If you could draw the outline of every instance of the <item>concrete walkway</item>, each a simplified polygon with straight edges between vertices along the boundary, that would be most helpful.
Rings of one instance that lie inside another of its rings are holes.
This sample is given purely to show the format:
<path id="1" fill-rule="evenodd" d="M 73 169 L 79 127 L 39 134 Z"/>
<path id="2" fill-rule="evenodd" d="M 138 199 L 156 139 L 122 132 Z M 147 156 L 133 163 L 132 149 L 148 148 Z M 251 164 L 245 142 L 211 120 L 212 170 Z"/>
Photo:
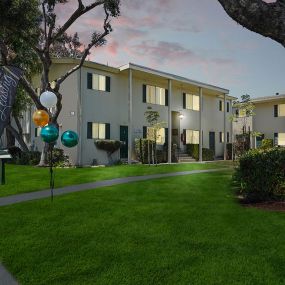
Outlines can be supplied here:
<path id="1" fill-rule="evenodd" d="M 0 285 L 19 285 L 19 284 L 6 269 L 3 265 L 0 264 Z"/>
<path id="2" fill-rule="evenodd" d="M 228 168 L 222 168 L 220 169 L 197 170 L 178 172 L 161 174 L 157 174 L 141 176 L 135 176 L 129 177 L 119 178 L 108 180 L 99 181 L 95 182 L 68 186 L 54 189 L 54 196 L 57 196 L 70 193 L 84 191 L 98 188 L 108 186 L 110 186 L 127 183 L 139 181 L 143 181 L 147 180 L 160 178 L 180 176 L 187 175 L 202 173 L 216 172 L 219 171 L 228 170 Z M 0 198 L 0 206 L 4 206 L 23 202 L 28 201 L 41 199 L 50 197 L 50 189 L 40 191 L 21 194 L 4 197 Z"/>

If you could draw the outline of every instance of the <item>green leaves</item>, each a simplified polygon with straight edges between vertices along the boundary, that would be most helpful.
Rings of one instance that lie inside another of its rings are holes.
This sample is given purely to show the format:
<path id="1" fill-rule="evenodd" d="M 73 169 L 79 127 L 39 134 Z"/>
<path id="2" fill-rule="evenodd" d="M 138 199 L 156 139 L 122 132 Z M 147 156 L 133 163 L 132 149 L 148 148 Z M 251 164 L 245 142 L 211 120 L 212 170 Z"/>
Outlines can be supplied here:
<path id="1" fill-rule="evenodd" d="M 240 186 L 240 191 L 248 201 L 255 202 L 276 199 L 284 199 L 285 191 L 283 184 L 285 179 L 285 148 L 273 148 L 266 150 L 260 150 L 254 149 L 247 152 L 239 158 L 239 165 L 236 171 L 235 177 Z"/>

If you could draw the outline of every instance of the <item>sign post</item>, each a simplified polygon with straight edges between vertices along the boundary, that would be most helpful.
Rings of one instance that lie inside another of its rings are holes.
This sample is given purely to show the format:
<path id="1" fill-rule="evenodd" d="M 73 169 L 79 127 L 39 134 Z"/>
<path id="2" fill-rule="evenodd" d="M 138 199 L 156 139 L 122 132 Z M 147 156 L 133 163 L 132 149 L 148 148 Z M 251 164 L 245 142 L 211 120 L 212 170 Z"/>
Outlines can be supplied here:
<path id="1" fill-rule="evenodd" d="M 0 181 L 1 185 L 4 185 L 5 183 L 5 163 L 7 159 L 11 159 L 11 155 L 9 154 L 8 150 L 4 149 L 5 150 L 0 150 Z"/>

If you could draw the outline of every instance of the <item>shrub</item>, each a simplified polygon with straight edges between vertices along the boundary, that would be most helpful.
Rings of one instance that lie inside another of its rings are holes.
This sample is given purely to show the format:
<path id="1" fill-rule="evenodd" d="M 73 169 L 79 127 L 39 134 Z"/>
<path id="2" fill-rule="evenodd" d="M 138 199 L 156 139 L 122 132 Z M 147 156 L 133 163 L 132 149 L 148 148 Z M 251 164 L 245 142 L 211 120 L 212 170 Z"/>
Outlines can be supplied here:
<path id="1" fill-rule="evenodd" d="M 262 142 L 261 148 L 264 149 L 269 149 L 273 147 L 273 139 L 263 139 Z"/>
<path id="2" fill-rule="evenodd" d="M 233 146 L 232 143 L 227 143 L 226 147 L 227 149 L 227 160 L 229 160 L 233 159 L 233 158 L 232 154 L 233 156 L 232 147 Z"/>
<path id="3" fill-rule="evenodd" d="M 188 155 L 193 157 L 193 153 L 199 151 L 199 144 L 186 144 L 186 151 Z"/>
<path id="4" fill-rule="evenodd" d="M 117 140 L 95 140 L 95 146 L 99 149 L 103 150 L 107 152 L 108 160 L 109 160 L 109 164 L 113 164 L 114 163 L 112 158 L 112 154 L 118 150 L 119 150 L 121 146 L 121 142 Z"/>
<path id="5" fill-rule="evenodd" d="M 234 178 L 240 186 L 240 193 L 244 196 L 246 200 L 253 202 L 263 201 L 275 199 L 283 199 L 285 192 L 283 185 L 285 177 L 285 149 L 281 148 L 271 148 L 273 149 L 265 150 L 255 149 L 249 151 L 240 157 L 239 162 Z"/>
<path id="6" fill-rule="evenodd" d="M 205 161 L 213 161 L 214 159 L 214 154 L 213 150 L 207 148 L 203 148 L 202 151 L 202 160 Z"/>
<path id="7" fill-rule="evenodd" d="M 56 167 L 66 167 L 71 165 L 69 161 L 69 157 L 68 156 L 64 154 L 64 150 L 62 149 L 57 148 L 53 148 L 53 154 L 52 152 L 53 160 L 53 165 Z M 47 164 L 49 164 L 49 161 L 46 161 Z M 48 158 L 49 160 L 49 155 Z"/>
<path id="8" fill-rule="evenodd" d="M 12 158 L 11 160 L 8 160 L 8 164 L 9 163 L 20 165 L 36 165 L 39 163 L 41 154 L 40 152 L 36 151 L 22 152 L 15 152 L 12 154 L 11 152 Z"/>
<path id="9" fill-rule="evenodd" d="M 236 140 L 234 144 L 234 150 L 235 156 L 239 157 L 243 154 L 250 149 L 250 134 L 248 133 L 244 133 L 246 134 L 240 134 L 236 135 Z"/>
<path id="10" fill-rule="evenodd" d="M 186 147 L 187 154 L 188 154 L 194 158 L 194 159 L 199 160 L 199 144 L 187 144 Z M 214 152 L 210 149 L 206 148 L 202 148 L 202 160 L 205 161 L 213 161 L 214 159 Z"/>
<path id="11" fill-rule="evenodd" d="M 148 143 L 149 141 L 150 153 L 152 153 L 152 147 L 154 147 L 153 141 L 152 140 L 144 139 L 136 139 L 135 142 L 135 149 L 136 155 L 138 160 L 144 164 L 148 164 Z M 168 147 L 166 142 L 163 146 L 163 149 L 158 149 L 156 150 L 157 154 L 157 163 L 163 163 L 168 161 Z M 172 146 L 172 162 L 177 162 L 177 159 L 175 154 L 176 148 L 174 144 Z M 152 162 L 152 158 L 150 157 L 151 162 Z"/>

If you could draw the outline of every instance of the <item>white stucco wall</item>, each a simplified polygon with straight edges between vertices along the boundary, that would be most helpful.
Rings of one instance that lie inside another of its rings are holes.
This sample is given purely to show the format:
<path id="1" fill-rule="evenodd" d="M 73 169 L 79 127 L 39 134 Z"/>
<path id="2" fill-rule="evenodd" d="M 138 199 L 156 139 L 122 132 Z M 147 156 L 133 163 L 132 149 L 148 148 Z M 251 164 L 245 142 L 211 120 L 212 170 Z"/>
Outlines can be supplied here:
<path id="1" fill-rule="evenodd" d="M 62 131 L 71 129 L 77 132 L 80 136 L 80 143 L 77 147 L 69 149 L 64 148 L 65 152 L 69 155 L 73 164 L 91 164 L 95 158 L 98 164 L 107 164 L 107 156 L 105 152 L 97 149 L 94 144 L 94 139 L 87 139 L 87 122 L 110 123 L 110 139 L 120 140 L 120 126 L 128 126 L 128 97 L 129 91 L 128 84 L 129 80 L 128 76 L 128 72 L 121 72 L 117 69 L 96 67 L 86 65 L 72 75 L 63 83 L 60 91 L 63 95 L 63 107 L 58 121 L 62 126 Z M 133 72 L 133 103 L 132 136 L 133 140 L 143 136 L 143 126 L 147 126 L 144 114 L 149 106 L 154 110 L 158 111 L 160 115 L 160 121 L 164 121 L 167 128 L 168 126 L 168 106 L 163 106 L 147 103 L 143 103 L 143 84 L 157 86 L 168 89 L 168 79 L 162 77 L 140 72 Z M 216 156 L 223 156 L 223 144 L 219 142 L 219 132 L 224 132 L 224 113 L 219 110 L 219 100 L 224 100 L 220 93 L 203 89 L 202 127 L 203 131 L 203 147 L 209 148 L 209 131 L 215 131 Z M 183 92 L 193 94 L 199 95 L 199 87 L 190 84 L 173 82 L 172 86 L 172 104 L 171 109 L 173 116 L 177 116 L 177 111 L 184 115 L 183 119 L 173 119 L 174 124 L 171 128 L 177 128 L 180 124 L 179 135 L 186 129 L 199 130 L 199 111 L 187 110 L 183 109 Z M 110 92 L 106 92 L 88 89 L 87 86 L 87 72 L 110 76 L 111 80 L 111 88 Z M 55 64 L 51 71 L 51 81 L 73 66 L 69 64 Z M 231 123 L 228 118 L 231 113 L 231 103 L 229 98 L 230 105 L 230 109 L 226 119 L 227 130 L 230 134 L 230 142 L 231 140 Z M 39 151 L 42 147 L 42 143 L 40 138 L 34 138 L 35 143 Z M 112 156 L 114 160 L 119 159 L 119 151 Z M 34 137 L 34 126 L 32 126 L 32 136 Z M 132 157 L 134 160 L 134 147 Z M 56 147 L 62 147 L 60 143 Z M 74 111 L 74 116 L 70 114 Z"/>

